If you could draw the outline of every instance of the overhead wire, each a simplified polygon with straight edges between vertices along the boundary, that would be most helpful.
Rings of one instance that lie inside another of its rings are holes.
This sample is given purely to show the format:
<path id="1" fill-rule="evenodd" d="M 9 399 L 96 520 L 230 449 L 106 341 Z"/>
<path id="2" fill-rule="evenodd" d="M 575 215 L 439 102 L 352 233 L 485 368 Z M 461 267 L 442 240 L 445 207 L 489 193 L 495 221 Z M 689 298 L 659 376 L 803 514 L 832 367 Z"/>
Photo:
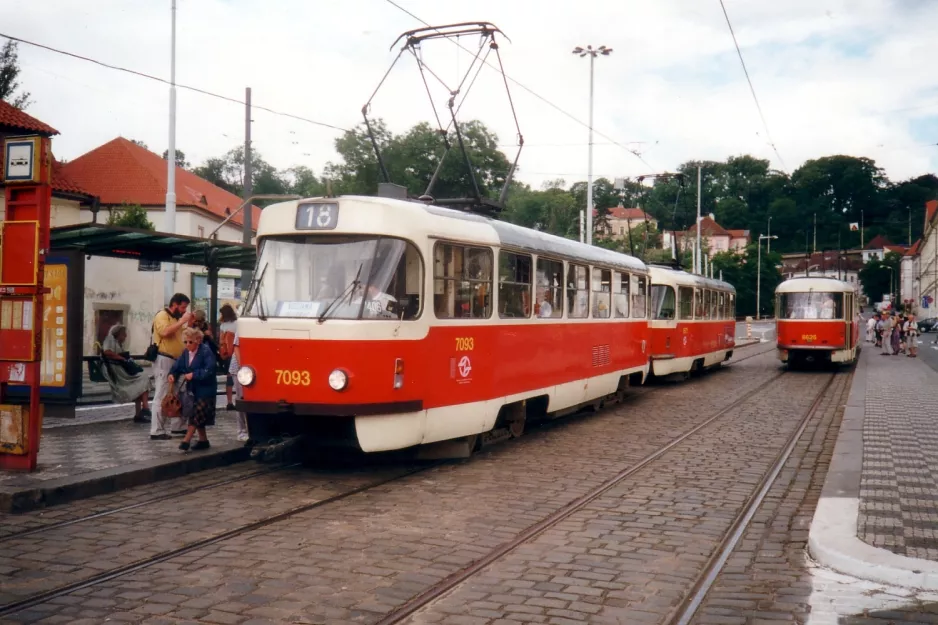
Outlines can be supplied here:
<path id="1" fill-rule="evenodd" d="M 772 138 L 767 123 L 743 58 L 738 42 L 723 0 L 719 0 L 728 27 L 731 35 L 748 84 L 764 129 L 770 146 L 773 150 L 778 158 L 783 170 L 787 172 L 787 167 Z"/>
<path id="2" fill-rule="evenodd" d="M 588 128 L 590 127 L 588 123 L 584 122 L 575 116 L 534 91 L 511 76 L 504 74 L 504 78 L 512 82 L 520 88 L 536 98 L 582 126 Z M 656 171 L 641 155 L 641 153 L 636 150 L 631 149 L 607 135 L 598 131 L 593 126 L 593 132 L 633 155 L 652 171 Z M 422 19 L 409 10 L 399 4 L 394 0 L 384 0 L 417 21 L 430 28 L 434 28 L 430 23 Z M 472 52 L 457 41 L 450 39 L 453 44 L 469 54 L 473 54 Z M 486 61 L 485 64 L 491 68 L 500 71 L 497 67 Z"/>
<path id="3" fill-rule="evenodd" d="M 169 85 L 173 84 L 168 80 L 139 71 L 107 63 L 88 57 L 0 32 L 0 37 L 91 63 L 110 69 L 130 74 Z M 252 109 L 264 111 L 276 115 L 343 132 L 349 132 L 348 129 L 283 111 L 279 111 L 252 103 Z M 175 83 L 176 88 L 190 91 L 222 100 L 242 105 L 247 105 L 244 101 L 185 84 Z"/>

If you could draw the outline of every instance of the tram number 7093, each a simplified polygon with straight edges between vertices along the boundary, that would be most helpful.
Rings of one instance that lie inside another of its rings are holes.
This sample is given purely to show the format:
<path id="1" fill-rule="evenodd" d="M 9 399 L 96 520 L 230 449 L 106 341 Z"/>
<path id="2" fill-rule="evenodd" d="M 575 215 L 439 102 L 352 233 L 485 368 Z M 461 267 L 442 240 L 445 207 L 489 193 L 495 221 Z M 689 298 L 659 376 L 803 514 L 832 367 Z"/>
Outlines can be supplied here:
<path id="1" fill-rule="evenodd" d="M 456 337 L 456 351 L 470 351 L 474 350 L 474 337 Z"/>
<path id="2" fill-rule="evenodd" d="M 276 384 L 280 385 L 305 386 L 309 386 L 311 381 L 309 371 L 289 370 L 274 370 L 277 376 L 276 380 Z"/>

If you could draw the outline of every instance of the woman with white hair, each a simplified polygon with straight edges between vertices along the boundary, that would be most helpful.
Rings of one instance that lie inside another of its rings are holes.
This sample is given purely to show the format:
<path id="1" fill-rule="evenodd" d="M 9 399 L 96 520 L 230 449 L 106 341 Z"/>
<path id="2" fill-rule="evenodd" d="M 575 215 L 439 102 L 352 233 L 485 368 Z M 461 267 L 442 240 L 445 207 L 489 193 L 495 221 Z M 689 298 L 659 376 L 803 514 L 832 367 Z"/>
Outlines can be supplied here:
<path id="1" fill-rule="evenodd" d="M 109 385 L 114 403 L 128 403 L 132 401 L 135 405 L 134 422 L 149 422 L 151 415 L 149 407 L 148 393 L 150 389 L 150 382 L 149 377 L 140 366 L 131 359 L 129 352 L 124 346 L 127 339 L 127 328 L 123 325 L 117 324 L 110 328 L 102 347 L 102 353 L 104 365 L 103 369 Z"/>

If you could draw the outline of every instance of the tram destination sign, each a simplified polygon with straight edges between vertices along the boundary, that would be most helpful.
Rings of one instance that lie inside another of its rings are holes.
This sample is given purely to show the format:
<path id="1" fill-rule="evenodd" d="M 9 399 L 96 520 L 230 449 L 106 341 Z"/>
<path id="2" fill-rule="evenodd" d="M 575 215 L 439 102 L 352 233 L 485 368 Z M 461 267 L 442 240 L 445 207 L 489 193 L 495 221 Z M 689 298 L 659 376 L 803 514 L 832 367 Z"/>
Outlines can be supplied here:
<path id="1" fill-rule="evenodd" d="M 331 230 L 336 228 L 337 224 L 339 209 L 338 203 L 305 203 L 297 206 L 295 228 L 298 230 Z"/>

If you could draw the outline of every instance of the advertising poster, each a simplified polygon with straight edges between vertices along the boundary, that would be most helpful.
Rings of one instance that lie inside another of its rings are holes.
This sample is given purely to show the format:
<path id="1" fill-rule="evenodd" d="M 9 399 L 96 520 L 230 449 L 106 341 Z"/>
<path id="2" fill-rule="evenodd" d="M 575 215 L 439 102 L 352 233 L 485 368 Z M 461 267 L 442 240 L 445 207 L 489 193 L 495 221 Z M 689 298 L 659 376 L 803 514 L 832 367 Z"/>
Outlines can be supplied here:
<path id="1" fill-rule="evenodd" d="M 43 317 L 42 354 L 40 373 L 41 386 L 62 387 L 66 384 L 66 353 L 68 302 L 68 266 L 64 264 L 46 264 L 45 269 L 45 285 L 49 290 L 44 299 Z"/>

